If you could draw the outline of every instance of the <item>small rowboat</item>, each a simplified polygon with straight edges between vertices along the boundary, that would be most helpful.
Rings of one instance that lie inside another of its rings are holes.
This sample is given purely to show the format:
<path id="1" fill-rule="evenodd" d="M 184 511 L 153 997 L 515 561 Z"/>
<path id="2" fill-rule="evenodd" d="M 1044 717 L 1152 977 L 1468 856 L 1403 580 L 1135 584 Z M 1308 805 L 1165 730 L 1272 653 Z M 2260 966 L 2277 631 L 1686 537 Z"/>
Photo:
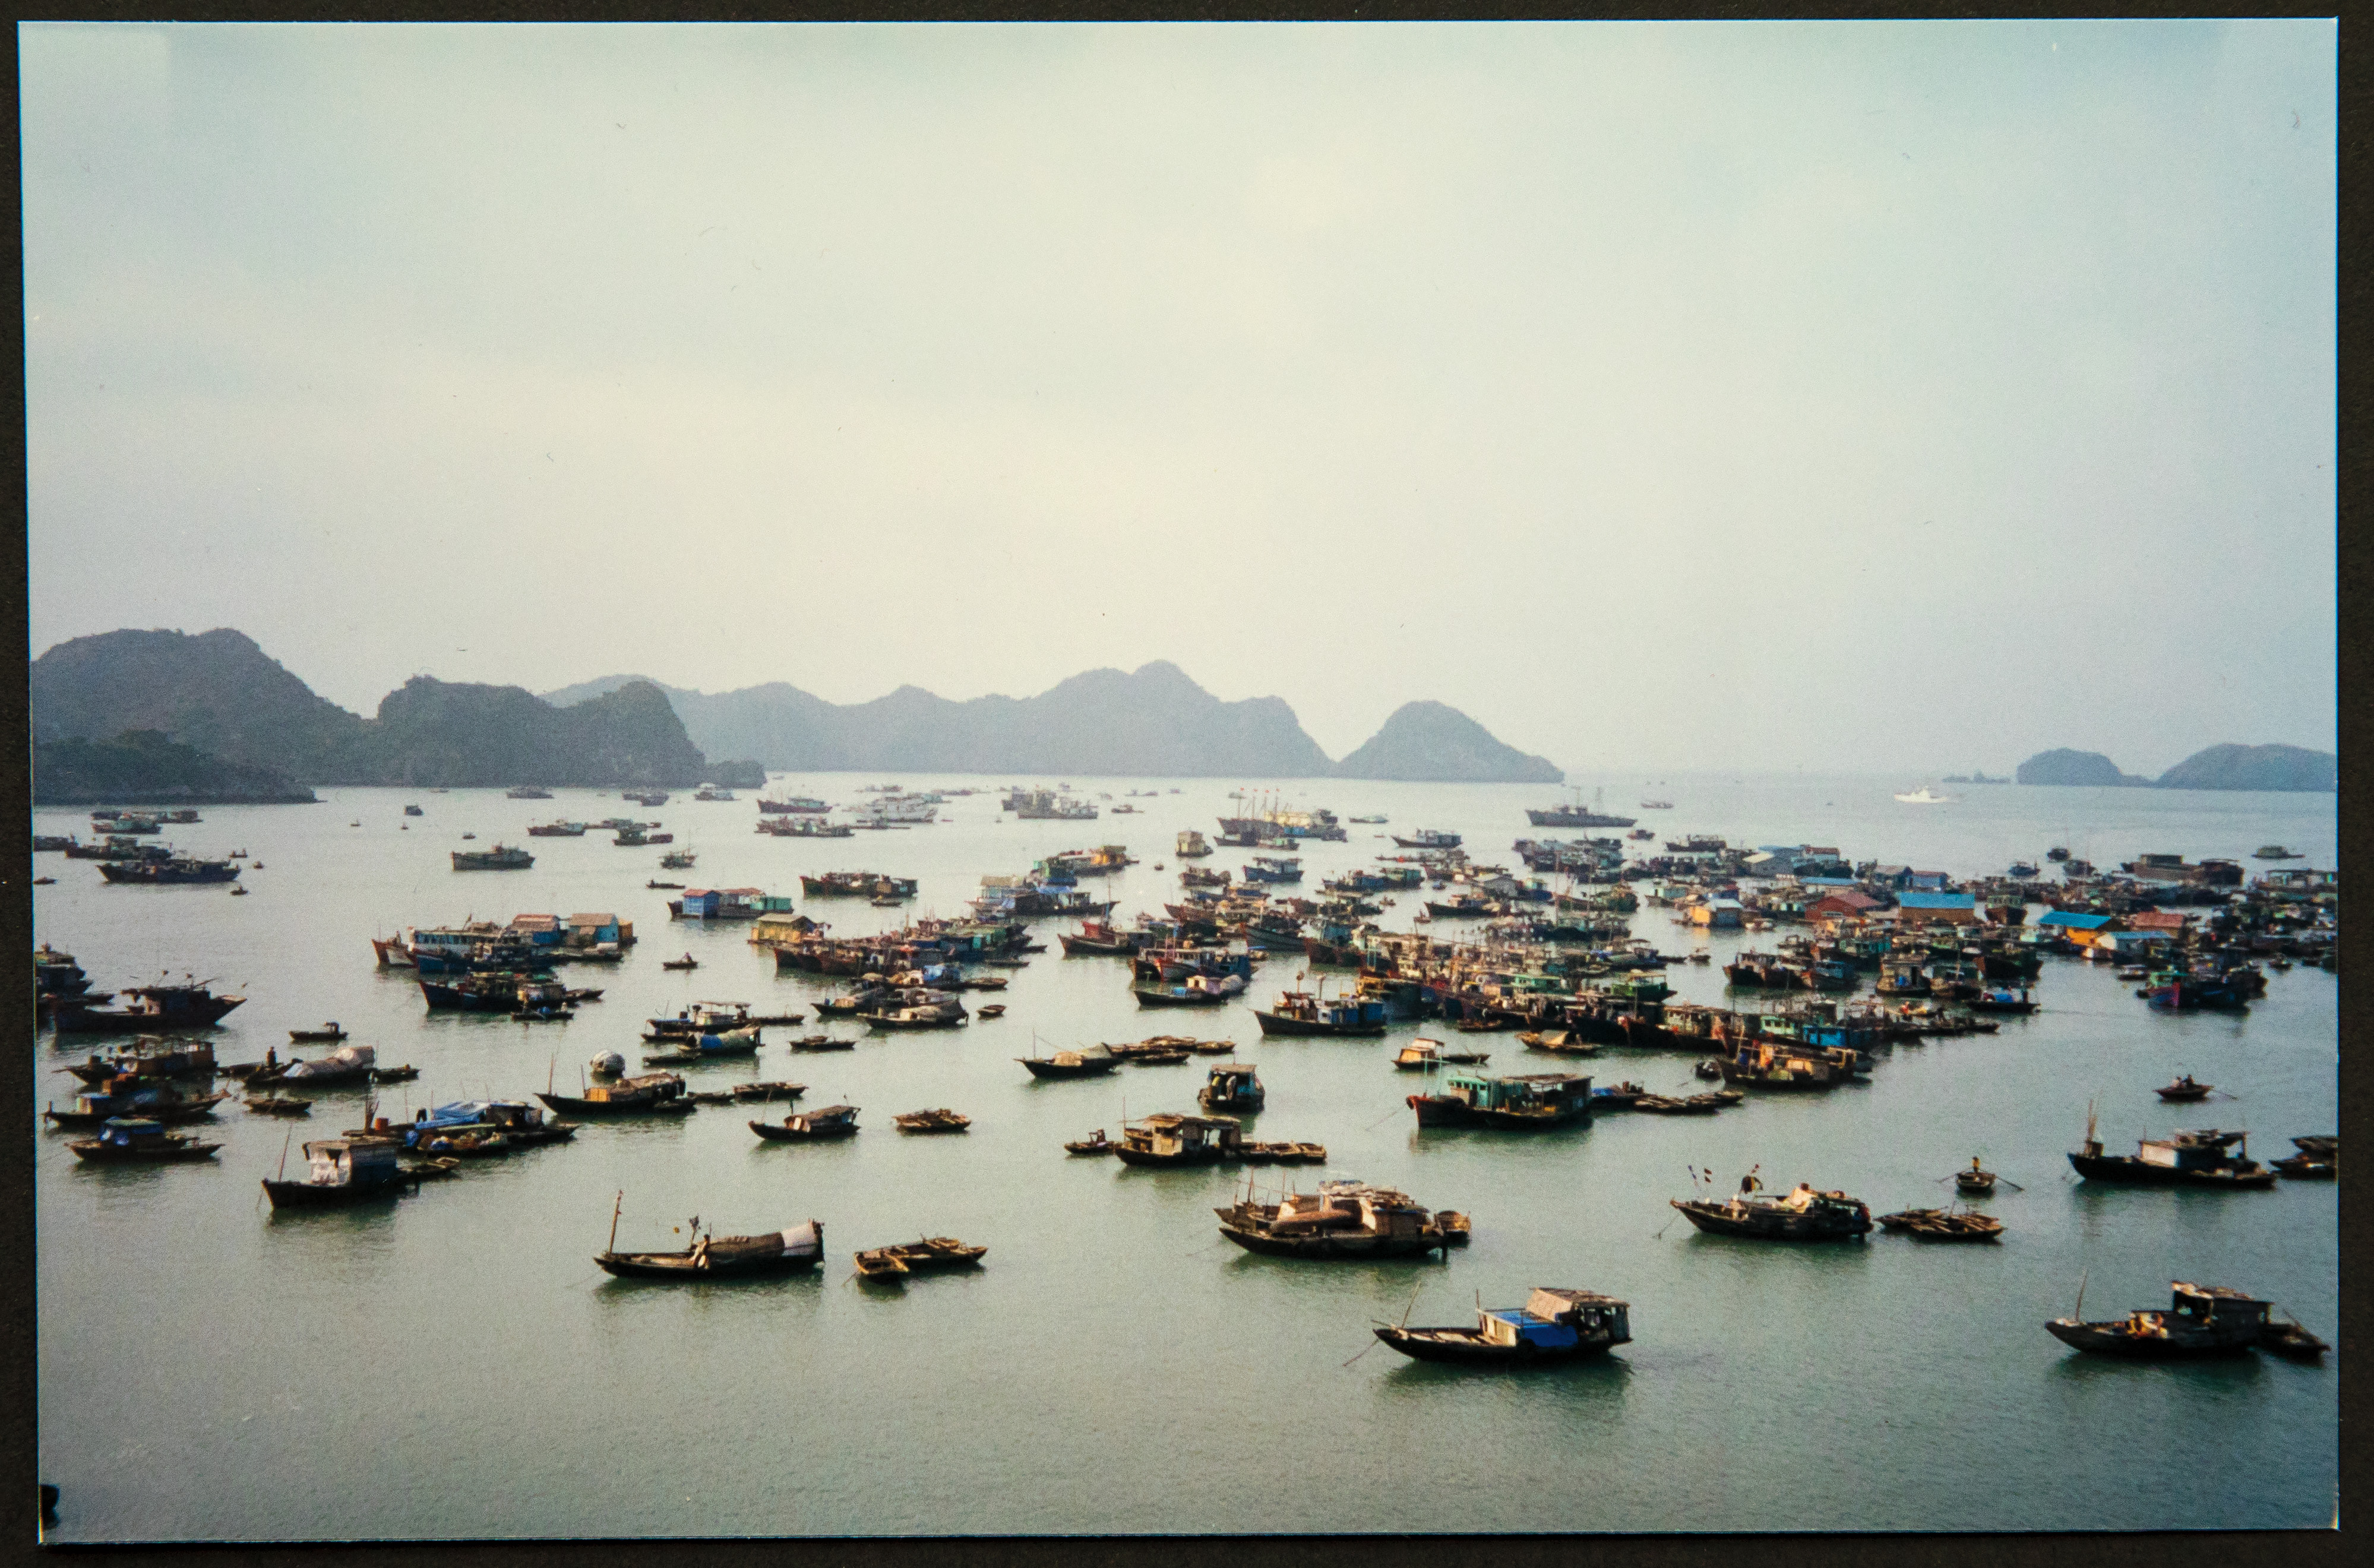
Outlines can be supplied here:
<path id="1" fill-rule="evenodd" d="M 829 1051 L 853 1050 L 855 1041 L 838 1039 L 823 1034 L 817 1034 L 788 1042 L 790 1048 L 794 1051 Z"/>
<path id="2" fill-rule="evenodd" d="M 325 1023 L 316 1030 L 290 1030 L 288 1033 L 292 1043 L 333 1043 L 345 1042 L 349 1036 L 335 1020 Z"/>
<path id="3" fill-rule="evenodd" d="M 668 971 L 689 971 L 699 967 L 698 961 L 688 953 L 680 959 L 663 961 L 662 968 Z"/>
<path id="4" fill-rule="evenodd" d="M 894 1122 L 899 1132 L 912 1134 L 933 1134 L 961 1133 L 970 1129 L 970 1119 L 949 1109 L 938 1108 L 895 1115 Z"/>
<path id="5" fill-rule="evenodd" d="M 1006 1010 L 1005 1005 L 989 1005 L 976 1009 L 974 1016 L 980 1019 L 986 1020 L 1002 1017 Z"/>
<path id="6" fill-rule="evenodd" d="M 413 1081 L 417 1079 L 421 1071 L 417 1066 L 404 1065 L 392 1067 L 373 1067 L 371 1074 L 372 1081 L 380 1083 Z"/>
<path id="7" fill-rule="evenodd" d="M 784 1080 L 766 1080 L 735 1085 L 731 1091 L 731 1098 L 737 1101 L 782 1099 L 792 1100 L 805 1094 L 805 1085 Z"/>
<path id="8" fill-rule="evenodd" d="M 2168 1085 L 2159 1088 L 2155 1091 L 2163 1102 L 2187 1102 L 2204 1100 L 2214 1089 L 2214 1085 L 2197 1082 L 2189 1073 Z"/>
<path id="9" fill-rule="evenodd" d="M 1118 1145 L 1109 1139 L 1103 1128 L 1098 1128 L 1088 1138 L 1065 1142 L 1064 1146 L 1068 1152 L 1075 1155 L 1101 1155 L 1111 1152 Z"/>
<path id="10" fill-rule="evenodd" d="M 955 1238 L 940 1237 L 856 1253 L 856 1268 L 863 1279 L 901 1282 L 911 1274 L 978 1267 L 987 1246 L 967 1244 Z"/>
<path id="11" fill-rule="evenodd" d="M 309 1115 L 312 1101 L 296 1098 L 268 1095 L 244 1101 L 245 1109 L 253 1114 L 288 1116 Z"/>

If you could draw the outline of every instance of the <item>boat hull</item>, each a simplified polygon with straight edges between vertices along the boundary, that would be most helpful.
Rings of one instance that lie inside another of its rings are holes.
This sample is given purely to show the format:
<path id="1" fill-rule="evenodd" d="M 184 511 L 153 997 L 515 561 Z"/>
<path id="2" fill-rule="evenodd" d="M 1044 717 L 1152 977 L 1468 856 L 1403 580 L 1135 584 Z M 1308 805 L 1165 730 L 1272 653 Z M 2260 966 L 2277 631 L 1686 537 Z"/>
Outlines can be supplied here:
<path id="1" fill-rule="evenodd" d="M 2270 1168 L 2259 1167 L 2245 1171 L 2225 1170 L 2181 1170 L 2146 1162 L 2133 1156 L 2088 1155 L 2073 1151 L 2067 1156 L 2073 1168 L 2085 1179 L 2107 1184 L 2168 1186 L 2182 1185 L 2223 1189 L 2264 1189 L 2274 1185 L 2277 1173 Z"/>
<path id="2" fill-rule="evenodd" d="M 1816 1212 L 1793 1215 L 1754 1210 L 1743 1216 L 1730 1213 L 1724 1206 L 1695 1200 L 1670 1200 L 1697 1229 L 1707 1234 L 1736 1238 L 1799 1242 L 1861 1240 L 1872 1227 L 1868 1215 L 1858 1218 Z"/>
<path id="3" fill-rule="evenodd" d="M 2067 1320 L 2052 1320 L 2045 1326 L 2054 1337 L 2079 1351 L 2136 1360 L 2170 1361 L 2227 1357 L 2246 1353 L 2253 1348 L 2260 1335 L 2256 1325 L 2223 1329 L 2177 1331 L 2165 1338 L 2121 1333 L 2118 1324 L 2089 1324 Z"/>
<path id="4" fill-rule="evenodd" d="M 792 1128 L 782 1125 L 753 1121 L 748 1124 L 752 1131 L 763 1140 L 785 1142 L 829 1141 L 854 1136 L 860 1130 L 854 1124 L 817 1129 Z"/>
<path id="5" fill-rule="evenodd" d="M 408 1173 L 388 1182 L 355 1185 L 326 1185 L 264 1179 L 262 1185 L 275 1209 L 323 1208 L 349 1207 L 391 1200 L 417 1190 L 418 1177 Z"/>
<path id="6" fill-rule="evenodd" d="M 1255 1008 L 1255 1015 L 1263 1034 L 1276 1036 L 1362 1038 L 1381 1037 L 1388 1030 L 1384 1021 L 1371 1023 L 1334 1023 L 1301 1019 Z"/>
<path id="7" fill-rule="evenodd" d="M 617 1278 L 689 1283 L 776 1278 L 815 1270 L 820 1260 L 820 1253 L 777 1256 L 748 1260 L 695 1259 L 690 1253 L 625 1255 L 606 1253 L 594 1256 L 598 1267 Z"/>
<path id="8" fill-rule="evenodd" d="M 1592 1107 L 1580 1101 L 1562 1109 L 1531 1114 L 1503 1110 L 1479 1109 L 1463 1101 L 1451 1096 L 1413 1095 L 1406 1098 L 1416 1113 L 1417 1125 L 1422 1127 L 1480 1127 L 1508 1130 L 1540 1130 L 1590 1120 Z"/>
<path id="9" fill-rule="evenodd" d="M 680 1097 L 663 1101 L 600 1102 L 560 1096 L 537 1091 L 536 1097 L 557 1114 L 564 1116 L 602 1118 L 638 1115 L 663 1115 L 688 1114 L 694 1107 L 690 1101 Z"/>
<path id="10" fill-rule="evenodd" d="M 1133 993 L 1140 1007 L 1217 1007 L 1232 999 L 1232 996 L 1213 992 L 1187 992 L 1176 993 L 1134 988 Z"/>
<path id="11" fill-rule="evenodd" d="M 1546 1349 L 1521 1341 L 1511 1347 L 1487 1341 L 1477 1329 L 1454 1327 L 1410 1329 L 1381 1326 L 1373 1330 L 1377 1338 L 1391 1349 L 1414 1359 L 1440 1363 L 1491 1368 L 1510 1368 L 1567 1363 L 1603 1357 L 1618 1342 L 1611 1338 L 1580 1338 L 1574 1346 Z"/>
<path id="12" fill-rule="evenodd" d="M 1261 1232 L 1223 1221 L 1220 1227 L 1222 1234 L 1240 1247 L 1261 1256 L 1337 1261 L 1354 1261 L 1410 1256 L 1445 1250 L 1450 1244 L 1447 1236 L 1438 1232 L 1409 1237 L 1400 1237 L 1321 1233 L 1283 1237 Z"/>

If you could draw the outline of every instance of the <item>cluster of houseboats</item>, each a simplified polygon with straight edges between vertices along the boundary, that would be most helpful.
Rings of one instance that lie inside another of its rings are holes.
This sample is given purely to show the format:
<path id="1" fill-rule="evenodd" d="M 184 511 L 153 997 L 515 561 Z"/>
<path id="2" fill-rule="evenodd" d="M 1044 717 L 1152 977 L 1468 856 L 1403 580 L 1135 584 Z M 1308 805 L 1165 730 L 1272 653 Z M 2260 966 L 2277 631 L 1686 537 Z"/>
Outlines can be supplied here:
<path id="1" fill-rule="evenodd" d="M 1200 831 L 1179 834 L 1180 895 L 1124 922 L 1099 883 L 1136 863 L 1120 844 L 1049 855 L 1024 874 L 986 876 L 968 914 L 849 937 L 759 889 L 689 889 L 667 903 L 672 920 L 741 921 L 780 970 L 848 981 L 812 1010 L 879 1032 L 956 1029 L 1005 1009 L 972 1004 L 1046 949 L 1029 923 L 1055 915 L 1064 956 L 1122 961 L 1139 1008 L 1218 1008 L 1252 994 L 1263 963 L 1290 961 L 1299 982 L 1252 1010 L 1263 1036 L 1378 1038 L 1394 1025 L 1432 1020 L 1445 1034 L 1403 1044 L 1391 1065 L 1428 1076 L 1405 1100 L 1418 1128 L 1553 1129 L 1603 1114 L 1714 1114 L 1761 1092 L 1825 1092 L 1871 1074 L 1883 1048 L 1911 1037 L 1990 1031 L 2034 1008 L 2038 973 L 2052 954 L 2115 964 L 2153 1008 L 2246 1007 L 2274 969 L 2333 961 L 2338 882 L 2332 873 L 2279 870 L 2243 886 L 2222 864 L 2149 855 L 2106 876 L 2056 850 L 2057 881 L 2025 863 L 1966 885 L 1910 867 L 1851 863 L 1822 845 L 1737 847 L 1701 834 L 1637 851 L 1643 838 L 1515 842 L 1528 877 L 1471 860 L 1453 833 L 1394 834 L 1397 852 L 1298 894 L 1300 842 L 1346 837 L 1334 814 L 1267 804 L 1219 822 L 1221 845 L 1259 849 L 1231 876 Z M 858 1106 L 798 1107 L 805 1086 L 777 1079 L 703 1091 L 672 1067 L 755 1057 L 765 1028 L 802 1025 L 806 1014 L 714 1002 L 647 1021 L 640 1072 L 612 1051 L 587 1063 L 576 1093 L 441 1104 L 395 1127 L 367 1105 L 361 1126 L 304 1145 L 304 1169 L 264 1181 L 276 1208 L 380 1201 L 486 1156 L 566 1142 L 589 1120 L 688 1114 L 703 1104 L 751 1105 L 750 1133 L 769 1144 L 844 1139 L 859 1133 Z M 339 1043 L 327 1056 L 223 1065 L 192 1037 L 241 1003 L 196 983 L 97 994 L 68 954 L 36 953 L 42 1019 L 62 1034 L 135 1034 L 135 1043 L 71 1068 L 86 1086 L 72 1110 L 47 1112 L 86 1161 L 202 1161 L 220 1147 L 174 1126 L 206 1121 L 230 1094 L 207 1087 L 217 1073 L 243 1079 L 255 1114 L 303 1114 L 286 1091 L 401 1079 L 330 1024 L 290 1042 Z M 429 1008 L 560 1020 L 603 994 L 553 978 L 561 964 L 623 962 L 636 936 L 615 914 L 582 914 L 423 927 L 372 943 L 379 964 L 414 970 Z M 1162 1036 L 1016 1059 L 1035 1079 L 1084 1078 L 1215 1054 L 1194 1114 L 1157 1112 L 1065 1145 L 1068 1153 L 1156 1166 L 1325 1163 L 1323 1145 L 1246 1135 L 1267 1093 L 1229 1041 Z M 1222 1236 L 1248 1251 L 1301 1258 L 1372 1258 L 1446 1252 L 1467 1240 L 1469 1218 L 1354 1179 L 1263 1195 L 1251 1183 L 1216 1215 Z M 1863 1199 L 1804 1183 L 1769 1194 L 1753 1171 L 1727 1196 L 1703 1188 L 1672 1207 L 1707 1234 L 1778 1242 L 1859 1241 L 1875 1228 L 1922 1242 L 1995 1242 L 2004 1225 L 1965 1203 L 1874 1216 Z M 1505 1364 L 1596 1353 L 1628 1339 L 1628 1303 L 1588 1291 L 1543 1286 L 1521 1308 L 1480 1308 L 1473 1327 L 1378 1327 L 1380 1340 L 1415 1358 Z M 2291 1157 L 2261 1166 L 2239 1132 L 2195 1129 L 2110 1154 L 2089 1122 L 2070 1165 L 2086 1181 L 2248 1190 L 2337 1176 L 2337 1136 L 2301 1136 Z M 2056 1319 L 2051 1331 L 2077 1349 L 2133 1356 L 2322 1349 L 2303 1328 L 2274 1326 L 2267 1303 L 2230 1291 L 2179 1284 L 2174 1306 L 2105 1324 Z M 696 1233 L 687 1249 L 618 1253 L 616 1215 L 600 1266 L 623 1277 L 712 1279 L 816 1267 L 823 1227 L 814 1220 L 758 1237 Z M 1726 965 L 1731 1006 L 1680 1003 L 1658 972 L 1675 961 L 1629 929 L 1641 904 L 1667 907 L 1679 925 L 1775 933 Z M 1554 1061 L 1618 1048 L 1684 1051 L 1719 1089 L 1666 1096 L 1570 1069 L 1487 1074 L 1487 1033 Z M 944 1236 L 860 1252 L 859 1276 L 878 1281 L 979 1264 L 986 1249 Z M 894 909 L 916 897 L 913 879 L 852 869 L 802 877 L 805 900 L 854 898 Z M 1061 792 L 1012 791 L 1004 810 L 1060 819 L 1096 812 Z M 963 1134 L 971 1118 L 941 1106 L 893 1116 L 901 1135 Z M 886 819 L 935 809 L 939 801 L 883 785 L 873 803 Z M 1631 826 L 1577 805 L 1533 814 L 1536 826 Z M 1424 897 L 1415 931 L 1388 931 L 1376 919 L 1394 894 Z M 760 801 L 762 823 L 822 819 L 822 801 Z M 1984 1198 L 1998 1179 L 1974 1163 L 1953 1178 L 1962 1199 Z M 817 1032 L 789 1040 L 793 1051 L 848 1049 L 849 1040 Z M 2178 1103 L 2210 1091 L 2186 1077 L 2159 1092 Z"/>

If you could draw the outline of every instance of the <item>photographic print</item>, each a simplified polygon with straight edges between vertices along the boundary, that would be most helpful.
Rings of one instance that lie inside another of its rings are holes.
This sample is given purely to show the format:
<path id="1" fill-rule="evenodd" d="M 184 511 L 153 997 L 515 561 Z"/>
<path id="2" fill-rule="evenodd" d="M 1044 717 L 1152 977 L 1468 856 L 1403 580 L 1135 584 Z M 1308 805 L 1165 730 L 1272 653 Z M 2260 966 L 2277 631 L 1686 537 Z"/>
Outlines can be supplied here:
<path id="1" fill-rule="evenodd" d="M 594 26 L 29 24 L 19 27 L 31 718 L 38 1458 L 50 1542 L 2327 1529 L 2339 1510 L 2335 23 L 2275 21 Z"/>

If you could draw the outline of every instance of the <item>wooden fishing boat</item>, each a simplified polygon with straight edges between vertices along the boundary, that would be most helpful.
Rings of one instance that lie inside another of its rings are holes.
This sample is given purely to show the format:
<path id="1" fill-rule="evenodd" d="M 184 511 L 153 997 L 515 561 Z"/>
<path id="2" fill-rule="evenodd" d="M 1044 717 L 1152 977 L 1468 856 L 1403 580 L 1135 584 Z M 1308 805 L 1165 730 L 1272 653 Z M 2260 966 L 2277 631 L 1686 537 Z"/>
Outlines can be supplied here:
<path id="1" fill-rule="evenodd" d="M 936 1237 L 856 1253 L 856 1267 L 861 1279 L 903 1281 L 909 1275 L 977 1267 L 988 1250 L 985 1245 L 970 1245 L 954 1237 Z"/>
<path id="2" fill-rule="evenodd" d="M 306 1030 L 292 1029 L 288 1032 L 292 1043 L 337 1043 L 347 1040 L 348 1034 L 333 1020 L 317 1029 Z"/>
<path id="3" fill-rule="evenodd" d="M 782 1123 L 748 1122 L 749 1128 L 763 1140 L 782 1142 L 824 1141 L 853 1136 L 859 1129 L 856 1120 L 859 1106 L 835 1105 L 787 1115 Z"/>
<path id="4" fill-rule="evenodd" d="M 134 1079 L 125 1086 L 112 1091 L 101 1089 L 77 1094 L 75 1110 L 63 1112 L 45 1107 L 42 1118 L 53 1126 L 67 1129 L 100 1128 L 113 1119 L 122 1118 L 174 1126 L 212 1119 L 217 1106 L 230 1096 L 229 1091 L 202 1095 L 186 1095 L 169 1083 L 144 1082 Z"/>
<path id="5" fill-rule="evenodd" d="M 2182 1360 L 2239 1354 L 2258 1345 L 2268 1326 L 2269 1303 L 2221 1287 L 2203 1287 L 2179 1281 L 2171 1284 L 2171 1306 L 2166 1311 L 2135 1311 L 2120 1320 L 2084 1322 L 2074 1316 L 2051 1321 L 2045 1326 L 2053 1336 L 2078 1351 L 2145 1360 Z"/>
<path id="6" fill-rule="evenodd" d="M 661 967 L 668 971 L 689 971 L 699 968 L 698 961 L 688 952 L 681 959 L 664 961 Z"/>
<path id="7" fill-rule="evenodd" d="M 1209 1114 L 1243 1115 L 1260 1111 L 1265 1102 L 1265 1091 L 1259 1080 L 1256 1070 L 1252 1065 L 1224 1064 L 1210 1068 L 1206 1083 L 1198 1094 L 1198 1103 Z"/>
<path id="8" fill-rule="evenodd" d="M 2139 1152 L 2133 1156 L 2107 1156 L 2090 1121 L 2084 1148 L 2068 1155 L 2071 1164 L 2084 1179 L 2129 1185 L 2189 1185 L 2227 1189 L 2262 1189 L 2274 1185 L 2277 1173 L 2247 1158 L 2247 1134 L 2212 1129 L 2175 1131 L 2168 1140 L 2139 1140 Z"/>
<path id="9" fill-rule="evenodd" d="M 1287 1194 L 1275 1203 L 1258 1203 L 1249 1194 L 1228 1207 L 1215 1208 L 1223 1236 L 1246 1250 L 1266 1256 L 1330 1260 L 1375 1259 L 1437 1252 L 1452 1244 L 1443 1222 L 1399 1190 L 1346 1179 L 1321 1183 L 1315 1195 Z"/>
<path id="10" fill-rule="evenodd" d="M 1263 1142 L 1242 1138 L 1237 1145 L 1236 1158 L 1244 1164 L 1301 1163 L 1324 1164 L 1328 1154 L 1324 1146 L 1314 1142 L 1287 1140 Z"/>
<path id="11" fill-rule="evenodd" d="M 1475 1327 L 1433 1327 L 1376 1326 L 1375 1337 L 1393 1350 L 1417 1360 L 1470 1366 L 1501 1368 L 1561 1363 L 1601 1356 L 1616 1346 L 1628 1343 L 1628 1303 L 1610 1296 L 1582 1290 L 1534 1287 L 1523 1308 L 1478 1308 Z"/>
<path id="12" fill-rule="evenodd" d="M 1522 1032 L 1516 1037 L 1526 1048 L 1557 1055 L 1595 1055 L 1600 1047 L 1596 1044 L 1569 1031 Z"/>
<path id="13" fill-rule="evenodd" d="M 1003 1004 L 993 1004 L 975 1009 L 974 1017 L 981 1020 L 991 1020 L 1002 1017 L 1007 1009 Z"/>
<path id="14" fill-rule="evenodd" d="M 1806 1242 L 1862 1238 L 1873 1226 L 1867 1205 L 1839 1191 L 1818 1191 L 1801 1182 L 1785 1198 L 1763 1196 L 1761 1184 L 1752 1173 L 1743 1179 L 1739 1192 L 1727 1200 L 1668 1200 L 1698 1230 L 1708 1234 L 1736 1238 Z"/>
<path id="15" fill-rule="evenodd" d="M 790 1048 L 794 1051 L 816 1052 L 854 1050 L 854 1040 L 838 1039 L 820 1033 L 788 1042 Z"/>
<path id="16" fill-rule="evenodd" d="M 695 1107 L 686 1096 L 686 1081 L 678 1075 L 661 1073 L 623 1078 L 612 1083 L 592 1085 L 582 1097 L 568 1097 L 539 1091 L 535 1096 L 552 1110 L 565 1116 L 604 1116 L 688 1114 Z"/>
<path id="17" fill-rule="evenodd" d="M 2004 1227 L 2001 1221 L 1986 1216 L 1946 1209 L 1922 1208 L 1901 1211 L 1877 1217 L 1876 1221 L 1885 1231 L 1907 1234 L 1917 1240 L 1938 1242 L 1991 1242 L 1998 1240 Z"/>
<path id="18" fill-rule="evenodd" d="M 1654 1114 L 1712 1114 L 1722 1109 L 1722 1102 L 1711 1094 L 1677 1097 L 1651 1094 L 1644 1094 L 1631 1102 L 1630 1108 L 1636 1111 Z"/>
<path id="19" fill-rule="evenodd" d="M 730 1091 L 731 1098 L 736 1101 L 795 1100 L 805 1092 L 805 1085 L 785 1080 L 767 1080 L 735 1085 Z"/>
<path id="20" fill-rule="evenodd" d="M 1017 1058 L 1036 1079 L 1072 1079 L 1104 1075 L 1118 1067 L 1122 1060 L 1102 1045 L 1091 1051 L 1063 1051 L 1046 1058 L 1027 1057 Z"/>
<path id="21" fill-rule="evenodd" d="M 695 1223 L 692 1245 L 679 1251 L 625 1253 L 606 1249 L 593 1259 L 606 1272 L 617 1278 L 697 1282 L 728 1279 L 774 1278 L 815 1268 L 822 1257 L 821 1223 L 814 1220 L 759 1236 L 719 1236 Z"/>
<path id="22" fill-rule="evenodd" d="M 79 1160 L 93 1163 L 150 1163 L 186 1161 L 211 1158 L 222 1146 L 218 1143 L 202 1142 L 194 1136 L 168 1133 L 160 1122 L 150 1118 L 112 1117 L 104 1122 L 100 1138 L 69 1141 L 67 1147 Z"/>
<path id="23" fill-rule="evenodd" d="M 1099 1128 L 1087 1138 L 1064 1142 L 1064 1148 L 1073 1155 L 1101 1155 L 1112 1152 L 1119 1146 L 1108 1138 L 1103 1128 Z"/>
<path id="24" fill-rule="evenodd" d="M 947 1108 L 937 1108 L 894 1115 L 894 1124 L 902 1134 L 946 1134 L 966 1132 L 970 1126 L 970 1119 Z"/>
<path id="25" fill-rule="evenodd" d="M 1979 1157 L 1973 1157 L 1969 1169 L 1955 1172 L 1954 1180 L 1957 1192 L 1967 1197 L 1985 1196 L 1992 1193 L 1998 1180 L 1997 1173 L 1984 1170 Z"/>
<path id="26" fill-rule="evenodd" d="M 1468 1069 L 1444 1074 L 1440 1092 L 1406 1096 L 1420 1127 L 1478 1126 L 1506 1129 L 1540 1130 L 1588 1119 L 1592 1113 L 1590 1077 L 1567 1074 L 1536 1074 L 1493 1079 Z"/>
<path id="27" fill-rule="evenodd" d="M 302 1146 L 310 1168 L 304 1180 L 289 1181 L 277 1176 L 262 1181 L 274 1209 L 345 1207 L 394 1198 L 408 1191 L 417 1191 L 419 1173 L 405 1170 L 399 1162 L 400 1143 L 395 1138 L 372 1136 L 318 1140 Z"/>
<path id="28" fill-rule="evenodd" d="M 2203 1101 L 2214 1090 L 2214 1085 L 2197 1082 L 2188 1072 L 2168 1084 L 2159 1088 L 2155 1091 L 2163 1102 L 2186 1102 Z"/>

